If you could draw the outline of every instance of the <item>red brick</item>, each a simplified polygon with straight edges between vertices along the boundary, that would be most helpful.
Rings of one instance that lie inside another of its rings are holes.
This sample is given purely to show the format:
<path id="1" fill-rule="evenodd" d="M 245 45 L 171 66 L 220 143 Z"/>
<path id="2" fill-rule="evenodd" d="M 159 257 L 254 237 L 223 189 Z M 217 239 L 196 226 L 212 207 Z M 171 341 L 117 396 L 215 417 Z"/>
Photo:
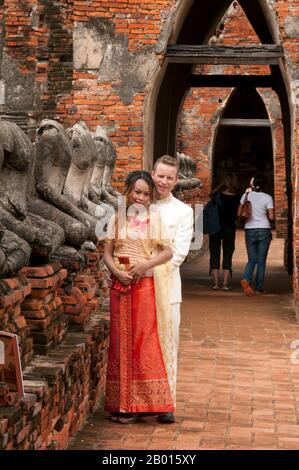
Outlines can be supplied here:
<path id="1" fill-rule="evenodd" d="M 44 298 L 53 291 L 53 287 L 51 287 L 47 289 L 41 289 L 33 288 L 31 291 L 31 297 L 33 298 L 40 299 Z"/>
<path id="2" fill-rule="evenodd" d="M 27 319 L 27 322 L 26 320 L 27 325 L 31 330 L 36 331 L 44 330 L 50 325 L 52 320 L 50 316 L 47 317 L 43 319 Z"/>
<path id="3" fill-rule="evenodd" d="M 27 324 L 24 316 L 22 315 L 20 315 L 16 317 L 14 321 L 18 328 L 21 329 L 26 328 Z"/>
<path id="4" fill-rule="evenodd" d="M 16 301 L 15 295 L 13 292 L 12 294 L 6 295 L 0 297 L 0 306 L 2 307 L 6 307 L 15 303 Z"/>
<path id="5" fill-rule="evenodd" d="M 21 272 L 25 274 L 27 278 L 46 278 L 54 274 L 54 270 L 52 266 L 50 264 L 46 265 L 37 267 L 22 267 Z"/>
<path id="6" fill-rule="evenodd" d="M 58 275 L 54 275 L 50 277 L 38 278 L 29 278 L 29 283 L 31 286 L 31 288 L 44 289 L 55 286 L 58 282 L 60 280 Z"/>
<path id="7" fill-rule="evenodd" d="M 23 301 L 22 305 L 22 309 L 25 310 L 38 310 L 43 308 L 45 304 L 49 303 L 54 297 L 54 295 L 53 293 L 49 293 L 46 297 L 42 299 L 28 298 Z"/>

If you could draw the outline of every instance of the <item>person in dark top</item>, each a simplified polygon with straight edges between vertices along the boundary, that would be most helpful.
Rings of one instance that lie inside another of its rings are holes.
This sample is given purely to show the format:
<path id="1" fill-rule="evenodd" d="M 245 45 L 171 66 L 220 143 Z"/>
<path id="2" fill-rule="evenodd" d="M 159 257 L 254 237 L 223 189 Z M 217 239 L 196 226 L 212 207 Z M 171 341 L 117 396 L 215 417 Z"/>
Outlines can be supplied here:
<path id="1" fill-rule="evenodd" d="M 212 199 L 215 197 L 216 193 L 220 193 L 220 202 L 219 206 L 220 218 L 222 230 L 214 234 L 209 236 L 210 265 L 210 269 L 213 279 L 212 290 L 220 290 L 219 281 L 220 268 L 221 246 L 222 242 L 223 260 L 222 259 L 223 276 L 223 281 L 222 290 L 226 291 L 230 291 L 231 289 L 230 281 L 232 272 L 232 258 L 235 247 L 235 238 L 237 214 L 240 199 L 239 190 L 239 185 L 237 177 L 234 173 L 229 173 L 224 176 L 222 183 L 213 190 L 211 194 Z"/>

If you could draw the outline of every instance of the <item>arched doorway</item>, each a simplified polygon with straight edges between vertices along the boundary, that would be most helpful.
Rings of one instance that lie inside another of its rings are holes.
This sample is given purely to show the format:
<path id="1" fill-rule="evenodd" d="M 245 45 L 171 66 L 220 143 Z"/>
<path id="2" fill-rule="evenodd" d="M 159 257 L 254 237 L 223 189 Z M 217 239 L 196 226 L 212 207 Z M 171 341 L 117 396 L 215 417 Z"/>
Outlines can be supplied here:
<path id="1" fill-rule="evenodd" d="M 215 187 L 222 177 L 224 173 L 231 172 L 237 173 L 241 189 L 243 190 L 247 187 L 252 176 L 259 174 L 263 174 L 267 182 L 266 192 L 270 193 L 274 197 L 273 145 L 272 144 L 271 125 L 266 108 L 258 92 L 253 88 L 243 88 L 235 89 L 228 102 L 220 120 L 217 135 L 214 146 L 213 165 L 212 173 L 213 175 L 213 186 Z"/>
<path id="2" fill-rule="evenodd" d="M 203 87 L 212 86 L 237 88 L 242 87 L 268 87 L 276 92 L 280 102 L 284 137 L 285 160 L 288 206 L 288 236 L 287 262 L 290 273 L 292 270 L 292 237 L 293 233 L 292 212 L 292 198 L 291 135 L 292 129 L 291 125 L 289 95 L 290 86 L 286 78 L 287 75 L 282 62 L 283 50 L 278 44 L 278 27 L 267 3 L 263 0 L 250 1 L 240 0 L 239 2 L 258 37 L 259 42 L 252 54 L 242 47 L 237 50 L 232 50 L 230 57 L 228 50 L 218 50 L 212 46 L 206 46 L 210 38 L 214 34 L 219 21 L 233 2 L 229 0 L 211 0 L 207 7 L 198 2 L 191 3 L 180 30 L 167 49 L 165 61 L 162 74 L 159 78 L 159 89 L 155 91 L 157 97 L 152 128 L 154 145 L 152 158 L 154 161 L 162 154 L 166 153 L 175 155 L 176 149 L 176 141 L 179 111 L 184 97 L 189 89 L 194 86 Z M 231 76 L 225 75 L 194 75 L 194 64 L 205 64 L 268 64 L 270 74 L 254 76 L 240 74 Z M 269 143 L 267 153 L 271 152 Z M 265 135 L 270 132 L 263 130 Z M 267 137 L 266 142 L 272 141 Z"/>
<path id="3" fill-rule="evenodd" d="M 167 60 L 157 98 L 154 127 L 154 143 L 153 156 L 154 162 L 161 154 L 174 154 L 176 147 L 177 118 L 181 103 L 186 92 L 190 86 L 190 78 L 192 74 L 192 63 L 171 63 Z M 219 20 L 233 0 L 211 0 L 208 4 L 204 2 L 193 2 L 177 36 L 175 44 L 206 44 L 213 30 Z"/>

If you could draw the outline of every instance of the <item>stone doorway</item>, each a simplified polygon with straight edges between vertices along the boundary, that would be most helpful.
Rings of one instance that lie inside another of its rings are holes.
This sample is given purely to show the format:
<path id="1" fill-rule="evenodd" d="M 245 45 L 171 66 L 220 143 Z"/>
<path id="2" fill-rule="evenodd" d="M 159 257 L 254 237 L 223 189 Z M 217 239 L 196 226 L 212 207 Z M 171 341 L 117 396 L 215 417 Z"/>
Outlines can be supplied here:
<path id="1" fill-rule="evenodd" d="M 195 144 L 200 148 L 198 162 L 199 166 L 203 161 L 205 155 L 207 163 L 203 176 L 205 184 L 201 199 L 188 202 L 205 202 L 212 186 L 216 171 L 217 151 L 221 146 L 220 142 L 232 142 L 232 138 L 228 138 L 229 126 L 224 130 L 219 124 L 220 118 L 226 105 L 227 97 L 233 90 L 239 102 L 246 93 L 255 95 L 255 102 L 258 107 L 257 119 L 269 119 L 266 108 L 262 111 L 261 100 L 257 99 L 258 92 L 262 88 L 275 95 L 279 107 L 281 128 L 281 138 L 283 149 L 279 149 L 279 153 L 284 156 L 279 178 L 273 182 L 273 168 L 276 163 L 273 154 L 278 149 L 269 124 L 245 129 L 241 125 L 234 133 L 237 147 L 244 141 L 244 134 L 250 137 L 248 146 L 257 145 L 259 151 L 267 154 L 264 171 L 270 176 L 270 192 L 280 198 L 278 218 L 280 234 L 287 242 L 285 259 L 290 274 L 293 267 L 292 237 L 293 233 L 292 209 L 293 205 L 291 152 L 292 130 L 290 104 L 290 84 L 283 60 L 283 51 L 279 43 L 279 29 L 277 21 L 267 2 L 263 0 L 234 2 L 227 0 L 217 1 L 211 0 L 207 8 L 198 2 L 185 2 L 177 16 L 177 20 L 170 37 L 163 68 L 154 88 L 155 101 L 152 127 L 153 135 L 147 139 L 153 141 L 152 157 L 154 161 L 161 155 L 165 153 L 174 155 L 177 150 L 185 152 L 185 148 L 177 148 L 180 141 L 180 115 L 185 102 L 192 89 L 198 88 L 197 96 L 200 101 L 202 92 L 212 88 L 225 91 L 226 96 L 219 99 L 219 103 L 210 102 L 215 111 L 210 114 L 211 125 L 207 130 L 208 134 L 205 142 Z M 238 34 L 244 34 L 235 49 L 228 47 L 218 48 L 217 41 L 221 36 L 226 18 L 234 8 L 241 8 L 255 36 L 255 41 L 251 42 L 252 54 L 248 53 L 246 30 Z M 150 145 L 145 150 L 148 160 Z M 204 126 L 204 122 L 199 120 L 199 125 Z M 244 186 L 247 177 L 244 173 Z M 230 118 L 222 116 L 223 120 Z"/>
<path id="2" fill-rule="evenodd" d="M 213 188 L 220 182 L 223 175 L 228 172 L 234 172 L 238 177 L 240 185 L 242 191 L 246 189 L 251 178 L 257 174 L 262 174 L 265 178 L 267 182 L 266 191 L 274 197 L 274 182 L 273 149 L 270 122 L 265 106 L 258 92 L 253 88 L 240 88 L 233 91 L 220 120 L 214 146 L 212 172 Z"/>

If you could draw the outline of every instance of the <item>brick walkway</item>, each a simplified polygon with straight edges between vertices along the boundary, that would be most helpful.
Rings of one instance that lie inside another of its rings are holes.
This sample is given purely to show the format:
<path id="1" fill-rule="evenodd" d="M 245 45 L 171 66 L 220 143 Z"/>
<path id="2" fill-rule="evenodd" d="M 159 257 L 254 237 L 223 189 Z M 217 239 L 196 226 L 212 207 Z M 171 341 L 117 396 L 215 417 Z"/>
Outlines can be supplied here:
<path id="1" fill-rule="evenodd" d="M 82 432 L 78 434 L 69 448 L 74 449 L 243 449 L 299 449 L 299 352 L 297 364 L 291 365 L 291 342 L 299 338 L 299 330 L 292 307 L 291 278 L 282 270 L 283 245 L 281 240 L 274 240 L 269 254 L 266 287 L 270 293 L 265 296 L 245 297 L 238 285 L 246 258 L 242 231 L 238 236 L 234 265 L 234 290 L 230 292 L 215 292 L 210 290 L 210 280 L 208 276 L 208 256 L 204 257 L 195 264 L 185 265 L 183 269 L 184 285 L 184 298 L 182 316 L 178 387 L 177 422 L 172 425 L 160 425 L 152 418 L 144 419 L 142 423 L 127 425 L 110 423 L 100 411 L 91 417 Z"/>

